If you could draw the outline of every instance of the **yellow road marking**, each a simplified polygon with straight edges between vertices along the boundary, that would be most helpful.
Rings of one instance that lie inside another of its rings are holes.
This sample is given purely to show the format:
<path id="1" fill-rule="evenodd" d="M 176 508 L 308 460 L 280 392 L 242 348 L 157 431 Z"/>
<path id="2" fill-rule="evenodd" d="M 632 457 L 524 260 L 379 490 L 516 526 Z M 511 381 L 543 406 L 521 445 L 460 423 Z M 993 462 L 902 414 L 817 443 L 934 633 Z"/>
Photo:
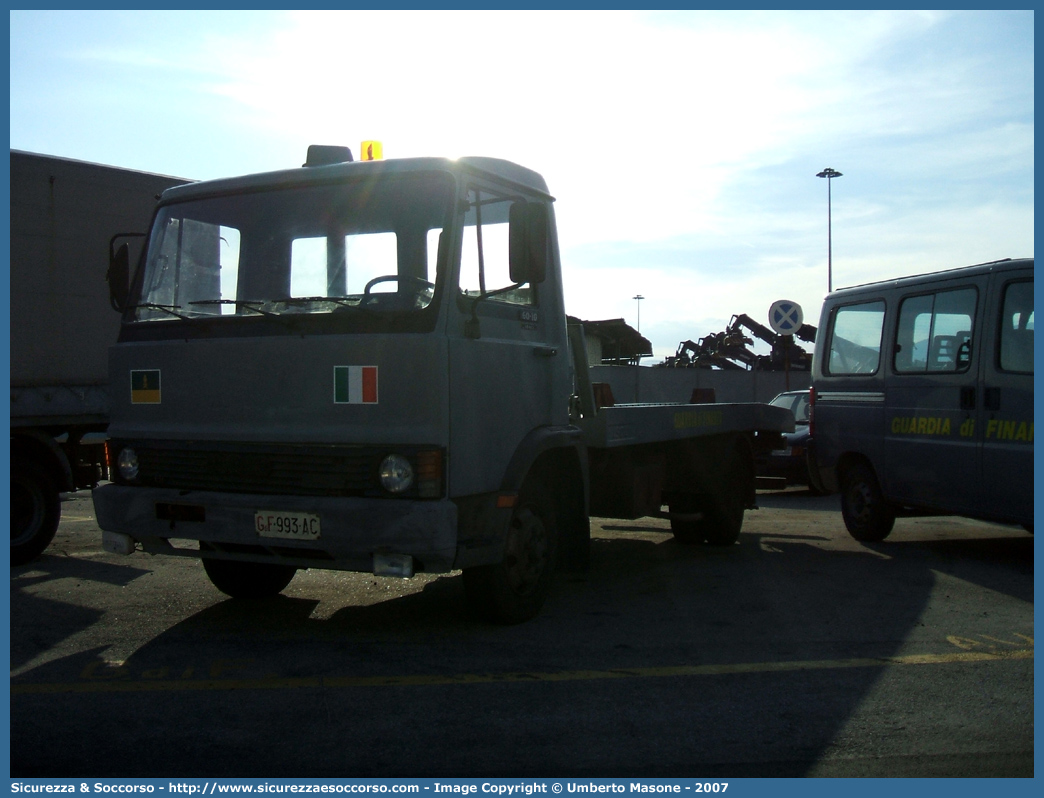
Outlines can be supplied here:
<path id="1" fill-rule="evenodd" d="M 1000 652 L 966 651 L 938 654 L 908 655 L 890 657 L 711 665 L 677 666 L 598 670 L 578 670 L 547 672 L 432 674 L 363 677 L 359 676 L 272 677 L 237 679 L 132 680 L 113 675 L 95 680 L 69 683 L 19 683 L 11 685 L 11 695 L 26 695 L 76 693 L 212 691 L 257 689 L 357 688 L 554 682 L 701 676 L 917 665 L 935 665 L 992 661 L 1034 659 L 1033 648 Z"/>

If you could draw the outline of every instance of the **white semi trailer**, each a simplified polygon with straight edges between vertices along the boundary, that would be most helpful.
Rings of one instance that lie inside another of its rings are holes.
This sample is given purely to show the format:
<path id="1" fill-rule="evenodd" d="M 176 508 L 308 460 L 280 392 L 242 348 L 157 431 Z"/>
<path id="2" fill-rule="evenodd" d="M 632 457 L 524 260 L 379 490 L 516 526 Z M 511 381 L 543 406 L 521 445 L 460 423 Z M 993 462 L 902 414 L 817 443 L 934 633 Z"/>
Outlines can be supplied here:
<path id="1" fill-rule="evenodd" d="M 118 336 L 121 317 L 110 308 L 107 282 L 108 254 L 115 235 L 145 233 L 159 193 L 185 180 L 68 159 L 12 150 L 10 178 L 10 249 L 11 564 L 24 564 L 40 554 L 53 539 L 61 515 L 60 492 L 92 487 L 107 474 L 103 445 L 109 416 L 107 352 Z"/>

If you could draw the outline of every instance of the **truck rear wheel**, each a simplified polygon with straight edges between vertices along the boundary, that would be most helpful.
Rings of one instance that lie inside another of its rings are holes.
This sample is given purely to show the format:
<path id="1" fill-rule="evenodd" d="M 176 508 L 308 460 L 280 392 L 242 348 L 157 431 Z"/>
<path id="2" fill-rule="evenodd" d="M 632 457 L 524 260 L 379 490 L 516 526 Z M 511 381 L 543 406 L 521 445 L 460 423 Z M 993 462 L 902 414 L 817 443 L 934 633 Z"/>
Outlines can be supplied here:
<path id="1" fill-rule="evenodd" d="M 677 541 L 684 545 L 693 545 L 705 542 L 712 545 L 728 546 L 736 543 L 742 528 L 745 509 L 742 500 L 737 501 L 733 496 L 706 497 L 702 499 L 696 497 L 686 496 L 672 502 L 669 507 L 672 533 Z"/>
<path id="2" fill-rule="evenodd" d="M 517 624 L 536 617 L 549 593 L 557 559 L 559 534 L 554 501 L 546 488 L 535 479 L 527 479 L 514 509 L 505 543 L 504 559 L 500 563 L 463 569 L 463 577 L 466 599 L 473 612 L 490 621 L 505 624 Z"/>
<path id="3" fill-rule="evenodd" d="M 669 506 L 671 530 L 676 541 L 681 544 L 692 545 L 703 543 L 704 539 L 703 529 L 704 525 L 703 512 L 697 497 L 689 496 L 682 496 L 672 501 Z"/>
<path id="4" fill-rule="evenodd" d="M 732 495 L 718 497 L 717 501 L 711 503 L 711 510 L 707 519 L 707 526 L 704 533 L 706 542 L 711 545 L 722 546 L 731 546 L 737 542 L 742 528 L 745 510 L 742 500 Z"/>
<path id="5" fill-rule="evenodd" d="M 877 542 L 885 539 L 891 532 L 896 518 L 895 509 L 884 498 L 877 479 L 872 468 L 862 463 L 858 463 L 844 470 L 841 482 L 841 501 L 843 518 L 847 529 L 854 539 L 865 542 Z"/>
<path id="6" fill-rule="evenodd" d="M 44 467 L 32 460 L 16 458 L 11 460 L 11 565 L 22 565 L 29 562 L 41 554 L 52 541 L 59 525 L 61 513 L 61 500 L 58 488 L 54 480 Z"/>
<path id="7" fill-rule="evenodd" d="M 716 457 L 713 475 L 706 477 L 701 491 L 677 495 L 669 503 L 672 532 L 679 543 L 689 545 L 703 543 L 719 546 L 731 546 L 737 542 L 742 528 L 748 493 L 753 493 L 754 471 L 752 453 L 740 441 L 734 440 L 721 447 Z M 710 469 L 697 469 L 705 473 Z"/>
<path id="8" fill-rule="evenodd" d="M 276 564 L 245 562 L 215 559 L 203 557 L 203 566 L 210 580 L 220 591 L 233 598 L 248 599 L 258 599 L 276 595 L 286 588 L 296 573 L 297 567 Z"/>

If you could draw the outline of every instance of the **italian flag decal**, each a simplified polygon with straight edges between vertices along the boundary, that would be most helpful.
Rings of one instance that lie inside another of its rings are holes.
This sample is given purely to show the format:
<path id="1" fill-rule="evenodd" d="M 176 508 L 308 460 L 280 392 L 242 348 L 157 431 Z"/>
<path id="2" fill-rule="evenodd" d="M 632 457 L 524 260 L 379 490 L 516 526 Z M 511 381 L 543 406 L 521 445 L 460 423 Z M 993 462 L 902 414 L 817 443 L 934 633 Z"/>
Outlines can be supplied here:
<path id="1" fill-rule="evenodd" d="M 341 404 L 376 404 L 378 400 L 378 371 L 376 366 L 334 366 L 334 403 Z"/>

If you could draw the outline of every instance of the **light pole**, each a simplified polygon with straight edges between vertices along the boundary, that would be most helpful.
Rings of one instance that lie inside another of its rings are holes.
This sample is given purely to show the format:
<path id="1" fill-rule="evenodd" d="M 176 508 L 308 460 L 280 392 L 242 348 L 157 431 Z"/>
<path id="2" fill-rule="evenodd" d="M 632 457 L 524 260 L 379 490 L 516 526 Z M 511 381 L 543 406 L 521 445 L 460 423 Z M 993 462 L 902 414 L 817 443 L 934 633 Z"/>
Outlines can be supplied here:
<path id="1" fill-rule="evenodd" d="M 640 369 L 635 369 L 635 403 L 640 402 L 640 385 L 639 381 L 640 377 Z M 633 296 L 633 299 L 636 300 L 638 309 L 637 316 L 637 329 L 640 338 L 640 302 L 645 297 L 640 294 Z M 640 354 L 635 360 L 635 365 L 640 365 Z"/>
<path id="2" fill-rule="evenodd" d="M 840 172 L 828 167 L 815 175 L 820 178 L 826 178 L 828 183 L 828 293 L 832 291 L 832 214 L 831 179 L 843 176 Z"/>

